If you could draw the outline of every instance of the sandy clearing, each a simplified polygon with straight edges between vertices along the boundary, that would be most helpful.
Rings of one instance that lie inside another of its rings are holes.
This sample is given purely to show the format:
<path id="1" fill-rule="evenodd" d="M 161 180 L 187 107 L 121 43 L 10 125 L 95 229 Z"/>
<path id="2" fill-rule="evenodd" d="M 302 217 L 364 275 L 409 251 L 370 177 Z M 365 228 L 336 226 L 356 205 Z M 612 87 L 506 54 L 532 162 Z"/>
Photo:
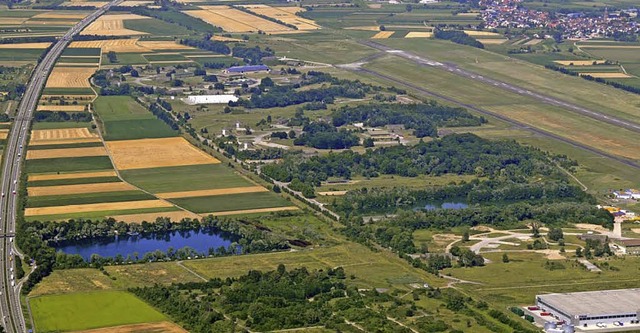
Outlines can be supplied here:
<path id="1" fill-rule="evenodd" d="M 144 221 L 151 222 L 155 222 L 158 217 L 165 218 L 169 218 L 173 221 L 179 221 L 184 218 L 199 219 L 202 217 L 201 216 L 187 211 L 173 211 L 169 212 L 146 213 L 140 214 L 128 214 L 109 216 L 118 221 L 122 221 L 128 223 L 140 223 Z"/>
<path id="2" fill-rule="evenodd" d="M 172 137 L 168 138 L 130 140 L 110 141 L 106 142 L 107 147 L 117 168 L 121 170 L 176 166 L 207 164 L 215 164 L 220 163 L 220 161 L 200 150 L 181 137 Z"/>
<path id="3" fill-rule="evenodd" d="M 87 178 L 108 177 L 116 177 L 117 173 L 111 170 L 109 171 L 85 172 L 70 173 L 56 174 L 37 174 L 28 176 L 28 181 L 54 180 L 71 179 Z"/>
<path id="4" fill-rule="evenodd" d="M 36 196 L 61 195 L 70 194 L 81 194 L 92 193 L 111 192 L 128 191 L 137 190 L 134 186 L 124 182 L 111 182 L 107 183 L 80 184 L 68 185 L 45 186 L 29 187 L 27 188 L 29 196 L 35 197 Z"/>
<path id="5" fill-rule="evenodd" d="M 55 66 L 48 79 L 45 88 L 62 88 L 75 87 L 90 88 L 89 78 L 93 75 L 98 68 L 96 67 L 65 67 Z"/>
<path id="6" fill-rule="evenodd" d="M 431 32 L 420 32 L 412 31 L 406 34 L 404 38 L 429 38 L 433 36 L 433 33 Z"/>
<path id="7" fill-rule="evenodd" d="M 394 31 L 381 31 L 370 38 L 375 39 L 384 39 L 388 38 L 394 34 Z"/>
<path id="8" fill-rule="evenodd" d="M 83 30 L 80 34 L 83 35 L 95 35 L 118 36 L 145 35 L 149 33 L 128 29 L 124 27 L 124 20 L 148 19 L 147 17 L 134 14 L 113 14 L 109 15 L 105 15 L 101 16 Z"/>
<path id="9" fill-rule="evenodd" d="M 318 192 L 319 195 L 328 196 L 342 196 L 344 195 L 349 191 L 343 190 L 339 191 L 330 191 Z"/>
<path id="10" fill-rule="evenodd" d="M 609 232 L 609 230 L 599 225 L 590 224 L 584 223 L 577 223 L 579 224 L 575 224 L 575 226 L 576 228 L 589 230 L 601 232 Z"/>
<path id="11" fill-rule="evenodd" d="M 51 43 L 47 42 L 42 42 L 40 43 L 27 43 L 5 44 L 0 44 L 0 49 L 45 49 L 51 45 Z"/>
<path id="12" fill-rule="evenodd" d="M 599 64 L 603 64 L 607 61 L 605 60 L 556 60 L 555 63 L 565 66 L 590 66 Z"/>
<path id="13" fill-rule="evenodd" d="M 578 75 L 583 76 L 587 75 L 591 76 L 595 78 L 629 78 L 633 76 L 626 74 L 622 73 L 602 72 L 583 72 Z"/>
<path id="14" fill-rule="evenodd" d="M 147 332 L 152 332 L 175 333 L 185 333 L 189 332 L 174 324 L 169 322 L 159 322 L 157 323 L 150 323 L 127 325 L 103 328 L 80 331 L 72 332 L 73 333 L 124 333 Z"/>
<path id="15" fill-rule="evenodd" d="M 85 111 L 85 105 L 38 105 L 37 107 L 37 111 L 61 111 L 74 112 L 78 112 Z"/>
<path id="16" fill-rule="evenodd" d="M 463 30 L 466 34 L 473 37 L 478 36 L 502 36 L 501 34 L 497 33 L 484 31 L 468 30 Z"/>
<path id="17" fill-rule="evenodd" d="M 85 140 L 89 139 L 93 141 L 81 141 L 84 142 L 93 142 L 96 140 L 100 141 L 99 136 L 95 133 L 90 132 L 88 128 L 84 127 L 79 128 L 52 129 L 36 130 L 32 130 L 29 145 L 35 145 L 62 144 L 58 141 L 65 141 L 65 143 L 70 143 L 67 141 L 76 142 L 82 142 L 77 140 Z"/>
<path id="18" fill-rule="evenodd" d="M 78 19 L 78 20 L 82 19 L 88 15 L 89 14 L 75 13 L 57 13 L 54 11 L 50 12 L 47 12 L 39 14 L 36 15 L 31 18 L 33 19 L 37 18 L 40 19 L 44 18 L 49 19 Z"/>
<path id="19" fill-rule="evenodd" d="M 547 259 L 552 260 L 563 260 L 567 258 L 560 254 L 559 250 L 555 250 L 547 249 L 545 250 L 538 250 L 534 251 L 537 253 L 541 253 L 546 255 Z"/>
<path id="20" fill-rule="evenodd" d="M 82 147 L 80 148 L 47 149 L 35 150 L 28 150 L 26 156 L 27 160 L 40 159 L 56 158 L 69 157 L 78 157 L 101 156 L 106 156 L 107 154 L 105 147 Z"/>
<path id="21" fill-rule="evenodd" d="M 497 45 L 502 44 L 508 41 L 508 39 L 478 39 L 478 41 L 486 45 Z"/>
<path id="22" fill-rule="evenodd" d="M 173 207 L 173 205 L 163 200 L 143 200 L 139 201 L 114 202 L 104 203 L 85 204 L 75 205 L 71 205 L 47 207 L 27 208 L 25 210 L 25 216 L 52 215 L 74 213 L 80 213 L 104 211 L 113 211 L 139 209 L 154 208 Z"/>
<path id="23" fill-rule="evenodd" d="M 264 187 L 260 186 L 248 186 L 246 187 L 241 187 L 218 189 L 201 190 L 193 191 L 169 192 L 164 193 L 160 193 L 154 194 L 158 197 L 164 199 L 168 199 L 185 198 L 194 197 L 213 196 L 235 194 L 247 193 L 264 192 L 270 191 Z"/>
<path id="24" fill-rule="evenodd" d="M 287 206 L 283 207 L 265 208 L 255 209 L 239 210 L 231 211 L 215 212 L 199 214 L 202 216 L 209 216 L 207 215 L 219 216 L 236 215 L 241 214 L 264 213 L 270 212 L 287 211 L 296 210 L 300 209 L 296 206 Z"/>

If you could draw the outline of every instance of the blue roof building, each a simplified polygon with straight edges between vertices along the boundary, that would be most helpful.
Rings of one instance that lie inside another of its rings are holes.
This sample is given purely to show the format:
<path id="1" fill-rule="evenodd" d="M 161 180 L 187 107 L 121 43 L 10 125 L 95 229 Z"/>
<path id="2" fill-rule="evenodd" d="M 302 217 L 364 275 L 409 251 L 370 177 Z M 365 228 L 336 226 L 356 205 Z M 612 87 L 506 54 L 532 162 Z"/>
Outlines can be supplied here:
<path id="1" fill-rule="evenodd" d="M 228 74 L 229 73 L 244 73 L 253 72 L 270 71 L 269 67 L 265 65 L 250 65 L 248 66 L 234 66 L 227 69 Z"/>

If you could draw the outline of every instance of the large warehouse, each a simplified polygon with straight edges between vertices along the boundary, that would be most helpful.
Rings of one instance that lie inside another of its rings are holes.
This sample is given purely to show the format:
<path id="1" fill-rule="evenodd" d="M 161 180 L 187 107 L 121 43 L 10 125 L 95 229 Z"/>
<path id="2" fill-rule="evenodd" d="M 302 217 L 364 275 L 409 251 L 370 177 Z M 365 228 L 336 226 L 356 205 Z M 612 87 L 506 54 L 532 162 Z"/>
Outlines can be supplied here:
<path id="1" fill-rule="evenodd" d="M 609 327 L 618 326 L 622 323 L 626 327 L 633 323 L 631 327 L 638 329 L 637 321 L 640 319 L 640 289 L 623 289 L 619 290 L 612 290 L 570 293 L 556 293 L 536 296 L 536 304 L 542 311 L 550 313 L 561 321 L 573 324 L 576 328 L 591 327 L 602 327 L 603 324 Z"/>

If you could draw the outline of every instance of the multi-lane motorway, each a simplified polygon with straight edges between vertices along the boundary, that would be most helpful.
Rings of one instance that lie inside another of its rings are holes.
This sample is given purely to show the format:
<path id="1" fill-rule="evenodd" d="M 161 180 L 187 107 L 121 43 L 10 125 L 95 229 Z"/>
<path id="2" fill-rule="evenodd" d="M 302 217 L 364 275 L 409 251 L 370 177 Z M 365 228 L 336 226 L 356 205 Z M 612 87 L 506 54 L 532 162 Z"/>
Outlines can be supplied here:
<path id="1" fill-rule="evenodd" d="M 20 255 L 14 241 L 14 234 L 16 227 L 16 215 L 19 204 L 18 189 L 22 167 L 21 161 L 24 155 L 29 126 L 40 95 L 49 74 L 57 59 L 74 36 L 111 7 L 125 0 L 116 0 L 100 8 L 74 26 L 55 43 L 35 69 L 19 106 L 9 135 L 7 139 L 2 169 L 0 208 L 0 236 L 1 245 L 0 250 L 0 313 L 2 317 L 2 324 L 7 332 L 14 333 L 27 332 L 25 320 L 20 301 L 20 290 L 23 282 L 15 280 L 14 255 Z"/>

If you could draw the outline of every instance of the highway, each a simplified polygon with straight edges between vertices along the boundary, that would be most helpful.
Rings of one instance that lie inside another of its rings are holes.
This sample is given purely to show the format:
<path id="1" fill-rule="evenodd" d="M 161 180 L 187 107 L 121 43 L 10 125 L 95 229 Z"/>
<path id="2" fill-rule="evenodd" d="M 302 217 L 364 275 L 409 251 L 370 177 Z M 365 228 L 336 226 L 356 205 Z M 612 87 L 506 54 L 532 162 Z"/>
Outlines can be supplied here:
<path id="1" fill-rule="evenodd" d="M 71 41 L 73 37 L 112 6 L 125 0 L 116 0 L 100 8 L 75 25 L 52 46 L 46 55 L 33 71 L 32 76 L 20 103 L 9 134 L 6 143 L 4 158 L 2 162 L 2 171 L 0 209 L 0 232 L 2 245 L 0 249 L 1 280 L 0 311 L 2 322 L 6 332 L 13 333 L 27 332 L 25 320 L 20 301 L 20 293 L 22 282 L 15 279 L 14 255 L 22 256 L 16 246 L 13 235 L 16 229 L 16 218 L 19 205 L 18 187 L 20 186 L 20 177 L 22 169 L 22 160 L 25 152 L 23 148 L 27 143 L 28 132 L 33 113 L 37 105 L 39 97 L 49 75 L 57 59 Z"/>
<path id="2" fill-rule="evenodd" d="M 486 77 L 461 68 L 453 64 L 440 62 L 428 59 L 403 50 L 398 50 L 370 40 L 363 40 L 359 43 L 393 55 L 407 59 L 421 66 L 435 67 L 466 78 L 472 80 L 478 81 L 507 91 L 539 100 L 540 102 L 563 108 L 572 112 L 585 116 L 639 133 L 640 133 L 640 123 L 626 120 L 610 115 L 605 114 L 582 107 L 559 99 L 535 92 L 523 87 Z"/>

